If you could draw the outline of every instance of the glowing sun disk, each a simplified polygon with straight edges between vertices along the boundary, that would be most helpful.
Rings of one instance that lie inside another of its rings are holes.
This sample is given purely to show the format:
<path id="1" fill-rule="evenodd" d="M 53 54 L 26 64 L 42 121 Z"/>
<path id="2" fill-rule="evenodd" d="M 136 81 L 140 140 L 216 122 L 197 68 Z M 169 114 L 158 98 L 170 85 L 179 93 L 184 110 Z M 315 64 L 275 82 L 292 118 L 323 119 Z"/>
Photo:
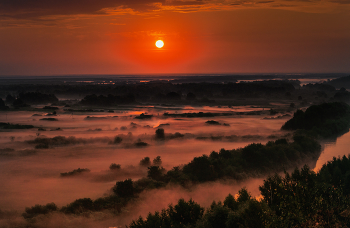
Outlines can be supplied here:
<path id="1" fill-rule="evenodd" d="M 164 46 L 164 42 L 161 40 L 157 40 L 155 44 L 157 48 L 162 48 Z"/>

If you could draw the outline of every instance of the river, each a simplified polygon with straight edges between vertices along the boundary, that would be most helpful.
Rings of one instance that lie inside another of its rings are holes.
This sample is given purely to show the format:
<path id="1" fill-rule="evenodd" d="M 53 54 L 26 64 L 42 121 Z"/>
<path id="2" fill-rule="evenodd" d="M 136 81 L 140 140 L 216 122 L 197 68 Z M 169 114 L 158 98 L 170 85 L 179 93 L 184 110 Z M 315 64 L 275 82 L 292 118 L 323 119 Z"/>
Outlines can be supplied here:
<path id="1" fill-rule="evenodd" d="M 323 149 L 319 158 L 316 163 L 316 167 L 314 169 L 315 172 L 319 171 L 322 167 L 324 164 L 333 159 L 333 157 L 343 157 L 343 154 L 344 155 L 348 156 L 350 152 L 350 132 L 347 133 L 339 137 L 334 141 L 328 141 L 321 143 L 323 148 Z"/>

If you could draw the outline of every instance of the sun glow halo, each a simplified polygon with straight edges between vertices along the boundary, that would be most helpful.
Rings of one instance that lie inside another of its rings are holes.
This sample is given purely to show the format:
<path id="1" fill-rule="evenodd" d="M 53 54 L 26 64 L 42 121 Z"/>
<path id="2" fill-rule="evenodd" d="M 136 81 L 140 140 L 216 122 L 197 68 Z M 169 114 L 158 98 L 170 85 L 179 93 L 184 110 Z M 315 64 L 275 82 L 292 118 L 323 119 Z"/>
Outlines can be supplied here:
<path id="1" fill-rule="evenodd" d="M 157 40 L 155 44 L 157 48 L 162 48 L 164 46 L 164 42 L 161 40 Z"/>

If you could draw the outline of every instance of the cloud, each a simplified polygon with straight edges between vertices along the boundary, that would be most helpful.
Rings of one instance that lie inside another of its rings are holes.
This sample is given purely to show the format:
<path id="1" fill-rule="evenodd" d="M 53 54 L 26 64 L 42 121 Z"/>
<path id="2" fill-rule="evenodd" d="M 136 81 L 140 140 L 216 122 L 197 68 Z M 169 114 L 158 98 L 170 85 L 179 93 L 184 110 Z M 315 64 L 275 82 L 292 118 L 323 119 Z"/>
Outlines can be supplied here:
<path id="1" fill-rule="evenodd" d="M 92 0 L 63 0 L 59 1 L 49 0 L 0 0 L 0 14 L 2 17 L 23 18 L 33 18 L 42 16 L 57 15 L 64 15 L 87 14 L 104 14 L 104 9 L 111 8 L 130 8 L 140 10 L 147 9 L 151 5 L 157 3 L 165 3 L 165 0 L 98 0 L 100 1 Z"/>
<path id="2" fill-rule="evenodd" d="M 332 1 L 333 3 L 346 4 L 350 4 L 350 0 L 336 0 Z"/>
<path id="3" fill-rule="evenodd" d="M 321 0 L 98 0 L 63 0 L 59 1 L 49 0 L 0 0 L 0 17 L 2 20 L 6 19 L 18 19 L 45 20 L 51 16 L 93 15 L 135 14 L 150 12 L 168 11 L 185 12 L 207 11 L 228 10 L 246 7 L 251 8 L 263 7 L 264 8 L 282 8 L 294 6 L 299 8 L 308 7 L 319 7 L 314 4 Z M 350 0 L 327 0 L 325 7 L 329 7 L 329 4 L 338 5 L 350 4 Z"/>
<path id="4" fill-rule="evenodd" d="M 131 9 L 137 11 L 145 11 L 157 9 L 160 6 L 183 6 L 204 4 L 203 0 L 189 0 L 191 1 L 183 0 L 97 0 L 63 0 L 59 1 L 49 0 L 0 0 L 0 16 L 4 17 L 22 19 L 26 18 L 31 19 L 44 16 L 59 15 L 95 14 L 105 14 L 114 10 L 122 10 Z"/>
<path id="5" fill-rule="evenodd" d="M 163 5 L 180 6 L 189 5 L 201 5 L 205 4 L 205 2 L 201 0 L 186 1 L 182 0 L 173 0 L 169 1 L 170 0 L 166 1 L 165 2 Z"/>

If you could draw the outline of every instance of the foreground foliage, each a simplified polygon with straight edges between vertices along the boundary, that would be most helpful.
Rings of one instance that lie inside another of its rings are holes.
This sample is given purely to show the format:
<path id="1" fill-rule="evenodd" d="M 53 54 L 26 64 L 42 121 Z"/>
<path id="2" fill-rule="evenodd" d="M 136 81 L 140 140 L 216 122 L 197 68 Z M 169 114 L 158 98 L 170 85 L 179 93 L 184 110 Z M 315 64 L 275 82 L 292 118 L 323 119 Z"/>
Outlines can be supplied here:
<path id="1" fill-rule="evenodd" d="M 284 177 L 276 174 L 267 178 L 259 188 L 263 198 L 259 201 L 251 197 L 247 190 L 244 188 L 239 191 L 236 198 L 231 195 L 227 196 L 223 203 L 214 201 L 210 207 L 205 210 L 205 213 L 199 213 L 184 222 L 181 220 L 185 217 L 176 217 L 172 215 L 173 208 L 177 208 L 177 214 L 189 216 L 194 209 L 202 207 L 191 200 L 187 202 L 181 198 L 176 206 L 170 205 L 168 209 L 164 209 L 161 213 L 157 212 L 151 213 L 144 219 L 141 217 L 129 225 L 129 228 L 166 228 L 170 227 L 197 228 L 262 227 L 346 227 L 350 226 L 350 202 L 349 193 L 350 189 L 346 178 L 350 175 L 350 156 L 341 158 L 343 159 L 336 158 L 324 165 L 317 174 L 305 166 L 301 170 L 297 169 L 291 174 L 285 173 Z M 326 179 L 330 174 L 332 178 Z"/>

